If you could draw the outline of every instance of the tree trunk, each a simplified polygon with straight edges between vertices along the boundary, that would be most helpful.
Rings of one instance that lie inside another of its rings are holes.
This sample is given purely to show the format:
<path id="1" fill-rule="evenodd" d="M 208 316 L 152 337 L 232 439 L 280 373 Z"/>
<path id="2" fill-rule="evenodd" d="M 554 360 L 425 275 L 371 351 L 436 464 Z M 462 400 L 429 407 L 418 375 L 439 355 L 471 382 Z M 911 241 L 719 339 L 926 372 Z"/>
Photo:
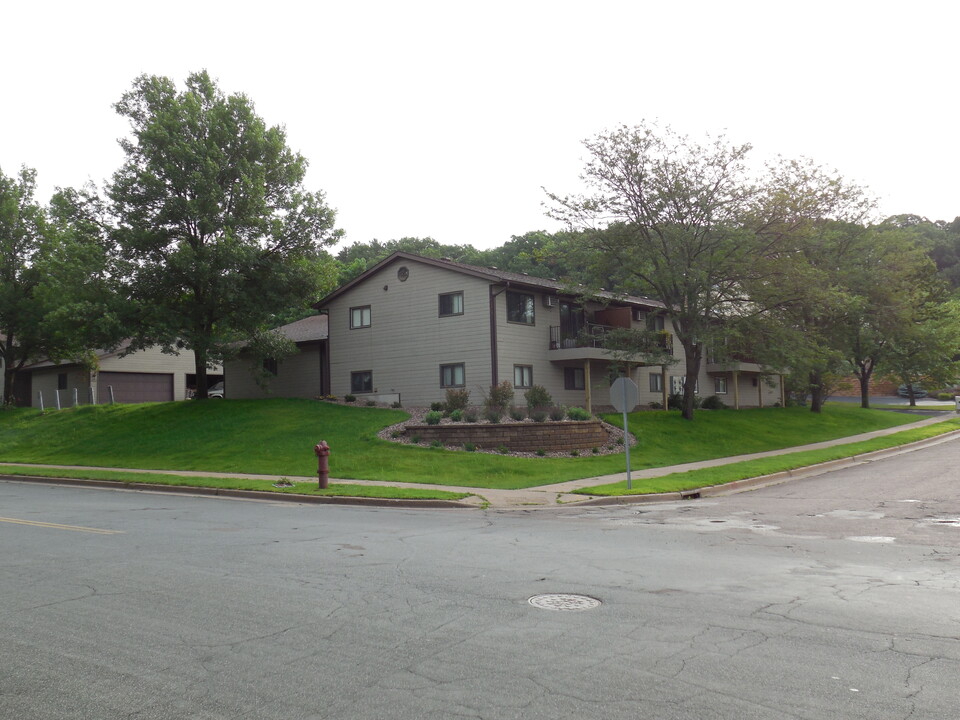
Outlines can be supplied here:
<path id="1" fill-rule="evenodd" d="M 196 382 L 196 387 L 194 397 L 196 399 L 208 399 L 207 368 L 207 354 L 205 349 L 198 348 L 194 348 L 195 360 Z"/>
<path id="2" fill-rule="evenodd" d="M 690 343 L 689 347 L 684 346 L 686 361 L 685 374 L 685 381 L 683 391 L 683 395 L 682 418 L 689 420 L 694 420 L 694 414 L 696 395 L 696 388 L 701 362 L 701 358 L 702 350 L 700 345 L 696 343 Z"/>
<path id="3" fill-rule="evenodd" d="M 810 411 L 816 413 L 820 413 L 824 402 L 824 392 L 822 374 L 820 370 L 816 371 L 811 371 L 809 376 L 810 382 Z"/>
<path id="4" fill-rule="evenodd" d="M 873 369 L 873 362 L 866 361 L 860 364 L 860 372 L 858 376 L 860 386 L 861 404 L 861 408 L 869 409 L 869 384 Z"/>

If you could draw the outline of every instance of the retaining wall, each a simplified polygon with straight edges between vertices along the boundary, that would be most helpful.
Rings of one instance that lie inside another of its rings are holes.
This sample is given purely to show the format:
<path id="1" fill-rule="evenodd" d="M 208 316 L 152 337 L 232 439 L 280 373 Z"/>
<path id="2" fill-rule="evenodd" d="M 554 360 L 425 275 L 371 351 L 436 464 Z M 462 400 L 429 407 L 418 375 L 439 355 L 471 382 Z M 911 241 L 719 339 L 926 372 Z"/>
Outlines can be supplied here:
<path id="1" fill-rule="evenodd" d="M 459 446 L 469 442 L 482 449 L 495 449 L 503 446 L 512 451 L 533 452 L 540 450 L 547 452 L 560 452 L 572 450 L 587 450 L 604 445 L 609 439 L 599 420 L 573 422 L 513 423 L 490 424 L 458 423 L 434 425 L 408 425 L 404 433 L 409 437 L 418 435 L 422 442 L 432 443 L 436 439 L 445 445 Z"/>

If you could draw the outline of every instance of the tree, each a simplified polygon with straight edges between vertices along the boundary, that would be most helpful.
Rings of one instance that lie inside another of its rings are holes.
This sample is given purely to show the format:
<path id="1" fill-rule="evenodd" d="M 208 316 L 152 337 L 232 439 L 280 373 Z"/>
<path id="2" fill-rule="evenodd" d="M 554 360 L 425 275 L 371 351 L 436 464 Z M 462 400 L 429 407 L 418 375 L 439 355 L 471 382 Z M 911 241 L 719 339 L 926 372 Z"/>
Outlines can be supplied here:
<path id="1" fill-rule="evenodd" d="M 13 402 L 17 373 L 28 363 L 39 359 L 83 361 L 91 356 L 94 348 L 108 349 L 117 343 L 122 321 L 118 313 L 122 305 L 116 294 L 115 273 L 109 245 L 95 216 L 96 202 L 91 194 L 70 189 L 56 191 L 48 209 L 34 201 L 35 171 L 23 167 L 16 179 L 6 177 L 0 171 L 0 354 L 4 372 L 2 403 Z"/>
<path id="2" fill-rule="evenodd" d="M 309 193 L 302 188 L 307 162 L 287 147 L 284 129 L 267 125 L 255 112 L 253 104 L 244 94 L 225 95 L 205 71 L 189 75 L 182 93 L 169 78 L 142 75 L 114 108 L 131 123 L 132 137 L 119 141 L 127 158 L 107 189 L 118 225 L 115 238 L 128 263 L 129 292 L 139 312 L 132 350 L 158 344 L 168 353 L 188 348 L 196 354 L 197 397 L 205 398 L 207 366 L 221 359 L 237 341 L 263 330 L 275 315 L 291 307 L 306 307 L 335 282 L 332 260 L 322 248 L 335 243 L 342 233 L 334 228 L 335 215 L 321 192 Z"/>
<path id="3" fill-rule="evenodd" d="M 404 237 L 397 240 L 391 240 L 384 243 L 376 239 L 366 243 L 355 242 L 341 250 L 336 257 L 340 265 L 340 285 L 348 282 L 393 253 L 399 251 L 437 259 L 446 258 L 459 262 L 474 264 L 478 262 L 479 252 L 470 245 L 445 245 L 431 238 Z"/>
<path id="4" fill-rule="evenodd" d="M 643 125 L 633 128 L 626 126 L 584 142 L 590 155 L 582 178 L 594 195 L 561 197 L 548 192 L 554 204 L 549 215 L 566 222 L 571 229 L 590 231 L 584 237 L 603 273 L 615 280 L 619 290 L 638 295 L 652 294 L 666 305 L 664 313 L 671 320 L 686 359 L 682 414 L 686 419 L 693 419 L 696 383 L 706 345 L 721 332 L 720 320 L 734 308 L 744 305 L 741 278 L 756 258 L 755 235 L 746 228 L 759 192 L 748 176 L 744 162 L 750 145 L 731 145 L 721 138 L 702 145 L 668 130 Z"/>
<path id="5" fill-rule="evenodd" d="M 917 309 L 914 321 L 907 325 L 891 343 L 885 365 L 888 374 L 910 388 L 923 382 L 935 386 L 955 385 L 960 373 L 960 301 L 955 299 L 944 303 L 929 303 Z M 912 388 L 909 392 L 910 406 L 916 405 Z"/>

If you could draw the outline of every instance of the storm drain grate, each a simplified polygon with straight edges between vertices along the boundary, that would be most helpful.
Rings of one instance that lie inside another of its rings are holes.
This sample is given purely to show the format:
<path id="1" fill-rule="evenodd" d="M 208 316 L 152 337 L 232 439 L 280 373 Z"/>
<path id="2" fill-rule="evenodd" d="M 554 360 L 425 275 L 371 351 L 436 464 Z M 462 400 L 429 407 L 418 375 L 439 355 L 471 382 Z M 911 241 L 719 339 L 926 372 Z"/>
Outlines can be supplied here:
<path id="1" fill-rule="evenodd" d="M 563 611 L 578 611 L 594 609 L 600 605 L 601 601 L 595 598 L 583 595 L 575 594 L 554 593 L 550 594 L 541 594 L 533 596 L 528 599 L 529 604 L 540 609 Z"/>

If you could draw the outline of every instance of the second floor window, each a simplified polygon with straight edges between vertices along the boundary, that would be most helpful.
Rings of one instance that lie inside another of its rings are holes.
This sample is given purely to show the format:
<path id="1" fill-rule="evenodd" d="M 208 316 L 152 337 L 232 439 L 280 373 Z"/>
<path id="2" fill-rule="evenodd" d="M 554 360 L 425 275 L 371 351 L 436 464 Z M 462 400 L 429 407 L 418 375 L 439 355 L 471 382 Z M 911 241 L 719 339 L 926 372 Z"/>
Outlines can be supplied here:
<path id="1" fill-rule="evenodd" d="M 535 321 L 535 315 L 534 310 L 535 306 L 533 294 L 507 291 L 506 295 L 507 313 L 507 320 L 510 322 L 533 325 Z"/>
<path id="2" fill-rule="evenodd" d="M 445 316 L 462 315 L 464 311 L 463 308 L 463 292 L 457 292 L 453 293 L 439 294 L 439 316 Z"/>
<path id="3" fill-rule="evenodd" d="M 363 306 L 361 307 L 355 307 L 350 309 L 350 328 L 353 329 L 370 327 L 371 323 L 371 306 Z"/>

